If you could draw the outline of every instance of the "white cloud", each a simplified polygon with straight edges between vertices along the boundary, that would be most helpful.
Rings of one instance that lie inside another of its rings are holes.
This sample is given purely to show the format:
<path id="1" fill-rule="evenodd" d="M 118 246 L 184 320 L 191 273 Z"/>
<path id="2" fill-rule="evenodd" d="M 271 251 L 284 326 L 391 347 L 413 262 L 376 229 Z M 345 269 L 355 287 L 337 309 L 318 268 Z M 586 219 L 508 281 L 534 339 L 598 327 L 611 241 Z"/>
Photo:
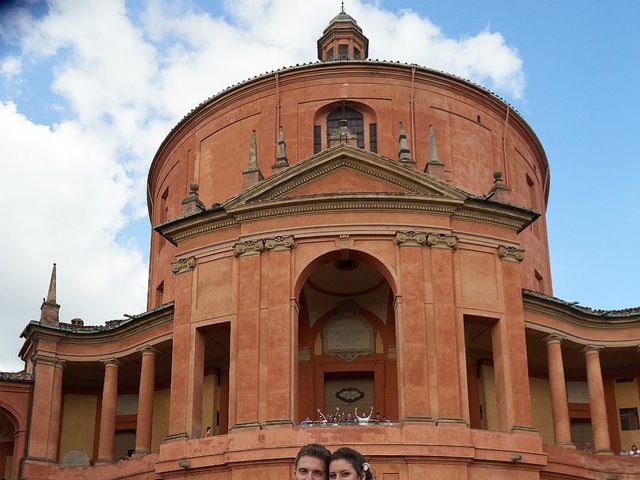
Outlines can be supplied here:
<path id="1" fill-rule="evenodd" d="M 22 69 L 22 63 L 21 59 L 15 56 L 10 55 L 3 58 L 0 62 L 0 75 L 7 77 L 12 77 L 16 76 L 20 74 Z"/>
<path id="2" fill-rule="evenodd" d="M 52 261 L 58 262 L 58 297 L 63 321 L 78 316 L 93 324 L 145 309 L 147 270 L 139 250 L 115 241 L 132 218 L 146 215 L 145 194 L 146 173 L 151 160 L 165 135 L 183 115 L 203 100 L 231 84 L 275 68 L 316 60 L 316 41 L 337 11 L 337 4 L 316 0 L 237 0 L 225 2 L 225 17 L 215 17 L 188 3 L 150 1 L 141 13 L 129 11 L 124 1 L 52 0 L 44 18 L 34 18 L 23 8 L 0 26 L 0 38 L 21 48 L 22 56 L 5 57 L 0 65 L 0 73 L 20 79 L 24 63 L 32 70 L 53 64 L 51 91 L 65 116 L 58 126 L 38 125 L 27 118 L 8 99 L 0 99 L 0 131 L 12 133 L 0 142 L 0 196 L 1 214 L 11 233 L 0 237 L 0 248 L 7 253 L 0 297 L 0 321 L 8 330 L 0 341 L 3 352 L 15 352 L 17 335 L 29 319 L 38 319 L 41 298 L 46 292 Z M 408 10 L 393 14 L 373 4 L 349 1 L 349 13 L 355 17 L 370 40 L 370 57 L 406 61 L 453 72 L 519 98 L 524 88 L 521 59 L 499 33 L 486 31 L 460 39 L 449 38 L 428 19 Z M 19 368 L 12 353 L 0 355 L 0 370 Z M 42 105 L 53 103 L 49 97 Z"/>

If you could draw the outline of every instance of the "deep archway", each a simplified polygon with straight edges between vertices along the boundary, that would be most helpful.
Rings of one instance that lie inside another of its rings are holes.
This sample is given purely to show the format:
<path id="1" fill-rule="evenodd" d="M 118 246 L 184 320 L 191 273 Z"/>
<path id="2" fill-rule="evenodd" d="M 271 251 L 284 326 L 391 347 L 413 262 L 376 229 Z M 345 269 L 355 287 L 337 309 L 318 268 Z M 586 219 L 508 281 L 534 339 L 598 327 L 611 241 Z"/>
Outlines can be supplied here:
<path id="1" fill-rule="evenodd" d="M 347 249 L 328 253 L 317 258 L 302 272 L 296 290 L 300 308 L 298 319 L 298 345 L 297 378 L 298 420 L 318 418 L 317 409 L 325 413 L 354 413 L 355 408 L 368 413 L 371 408 L 390 419 L 398 417 L 398 400 L 394 300 L 394 286 L 386 279 L 392 275 L 377 259 L 365 253 Z"/>
<path id="2" fill-rule="evenodd" d="M 17 431 L 17 425 L 12 415 L 4 409 L 0 407 L 0 478 L 14 478 L 15 476 L 12 471 L 14 461 L 14 454 L 15 438 Z"/>

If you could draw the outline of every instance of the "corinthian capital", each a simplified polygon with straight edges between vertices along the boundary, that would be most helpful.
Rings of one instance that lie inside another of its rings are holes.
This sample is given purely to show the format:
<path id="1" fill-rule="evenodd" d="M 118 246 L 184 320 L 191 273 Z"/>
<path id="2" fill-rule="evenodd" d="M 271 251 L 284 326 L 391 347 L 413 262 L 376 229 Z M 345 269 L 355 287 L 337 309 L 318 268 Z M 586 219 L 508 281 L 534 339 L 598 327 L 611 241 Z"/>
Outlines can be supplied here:
<path id="1" fill-rule="evenodd" d="M 498 246 L 498 255 L 500 259 L 517 263 L 521 263 L 524 258 L 524 250 L 518 249 L 512 246 Z"/>
<path id="2" fill-rule="evenodd" d="M 193 271 L 196 265 L 196 259 L 193 255 L 192 257 L 182 258 L 177 260 L 171 263 L 171 269 L 174 274 L 180 274 L 188 272 Z"/>
<path id="3" fill-rule="evenodd" d="M 295 243 L 292 235 L 287 236 L 277 236 L 273 238 L 269 238 L 264 240 L 264 249 L 270 251 L 277 251 L 288 250 L 292 249 Z"/>
<path id="4" fill-rule="evenodd" d="M 426 244 L 427 238 L 427 233 L 415 232 L 411 231 L 409 232 L 396 232 L 396 236 L 395 240 L 398 245 L 405 246 L 422 246 Z"/>
<path id="5" fill-rule="evenodd" d="M 429 233 L 427 237 L 427 245 L 431 247 L 438 248 L 444 248 L 454 250 L 457 248 L 458 237 L 454 235 Z"/>
<path id="6" fill-rule="evenodd" d="M 252 255 L 259 254 L 264 250 L 264 240 L 248 240 L 242 242 L 236 243 L 233 248 L 235 257 Z"/>

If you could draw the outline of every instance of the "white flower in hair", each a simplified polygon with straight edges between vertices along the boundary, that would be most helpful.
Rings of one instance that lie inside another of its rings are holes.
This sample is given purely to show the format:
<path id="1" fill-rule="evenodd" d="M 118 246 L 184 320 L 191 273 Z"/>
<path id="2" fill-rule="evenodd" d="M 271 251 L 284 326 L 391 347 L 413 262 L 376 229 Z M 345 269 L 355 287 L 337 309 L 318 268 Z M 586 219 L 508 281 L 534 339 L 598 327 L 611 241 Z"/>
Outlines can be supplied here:
<path id="1" fill-rule="evenodd" d="M 365 462 L 364 462 L 362 466 L 362 470 L 366 472 L 367 471 L 371 468 L 370 467 L 369 463 Z"/>

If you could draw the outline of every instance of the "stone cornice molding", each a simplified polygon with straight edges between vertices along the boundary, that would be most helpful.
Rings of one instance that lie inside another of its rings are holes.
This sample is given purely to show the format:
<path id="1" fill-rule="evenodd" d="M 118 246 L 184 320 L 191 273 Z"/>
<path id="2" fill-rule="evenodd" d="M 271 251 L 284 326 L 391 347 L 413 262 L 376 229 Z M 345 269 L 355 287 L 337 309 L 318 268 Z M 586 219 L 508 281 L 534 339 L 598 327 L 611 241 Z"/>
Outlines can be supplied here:
<path id="1" fill-rule="evenodd" d="M 264 250 L 264 240 L 247 240 L 234 244 L 233 248 L 234 256 L 237 257 L 254 255 L 259 254 Z"/>
<path id="2" fill-rule="evenodd" d="M 195 268 L 197 262 L 195 256 L 189 256 L 191 257 L 183 258 L 179 259 L 171 263 L 171 271 L 177 275 L 193 271 Z"/>
<path id="3" fill-rule="evenodd" d="M 537 312 L 557 319 L 569 324 L 592 329 L 612 329 L 640 328 L 640 314 L 612 316 L 611 317 L 593 312 L 589 312 L 584 309 L 555 298 L 536 292 L 524 290 L 522 298 L 525 311 Z"/>
<path id="4" fill-rule="evenodd" d="M 290 250 L 294 247 L 295 243 L 293 235 L 287 236 L 278 236 L 271 238 L 264 239 L 264 249 L 268 251 L 283 251 Z"/>
<path id="5" fill-rule="evenodd" d="M 516 263 L 520 263 L 524 258 L 524 250 L 519 249 L 513 246 L 506 246 L 500 245 L 498 248 L 498 257 L 502 260 L 508 261 Z"/>
<path id="6" fill-rule="evenodd" d="M 441 248 L 453 250 L 456 250 L 458 241 L 458 237 L 454 235 L 450 235 L 442 233 L 429 233 L 427 237 L 427 246 L 435 248 Z"/>
<path id="7" fill-rule="evenodd" d="M 408 232 L 396 232 L 395 241 L 398 245 L 403 246 L 422 246 L 426 245 L 428 233 L 410 231 Z"/>

